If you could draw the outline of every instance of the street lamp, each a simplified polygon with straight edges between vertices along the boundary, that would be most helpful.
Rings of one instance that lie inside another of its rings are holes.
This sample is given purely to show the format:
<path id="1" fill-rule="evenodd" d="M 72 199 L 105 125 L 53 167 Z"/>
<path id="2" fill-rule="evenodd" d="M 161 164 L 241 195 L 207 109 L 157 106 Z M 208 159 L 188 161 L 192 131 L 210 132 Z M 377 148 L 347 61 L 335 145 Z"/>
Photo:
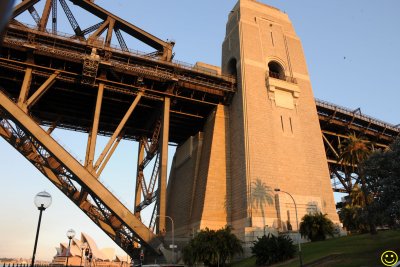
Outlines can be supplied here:
<path id="1" fill-rule="evenodd" d="M 74 238 L 75 234 L 75 231 L 73 229 L 69 229 L 67 232 L 67 236 L 69 240 L 68 248 L 67 253 L 66 267 L 67 265 L 68 267 L 68 261 L 70 253 L 70 246 L 72 238 Z"/>
<path id="2" fill-rule="evenodd" d="M 88 246 L 87 242 L 84 242 L 81 246 L 81 257 L 80 266 L 82 266 L 83 252 Z"/>
<path id="3" fill-rule="evenodd" d="M 266 228 L 270 227 L 268 225 L 264 225 L 264 236 L 266 236 Z"/>
<path id="4" fill-rule="evenodd" d="M 42 213 L 44 210 L 50 206 L 52 202 L 52 198 L 50 194 L 45 191 L 42 191 L 37 194 L 34 198 L 34 203 L 40 212 L 39 217 L 37 228 L 35 241 L 32 259 L 31 266 L 32 267 L 34 266 L 35 257 L 37 246 L 41 221 Z"/>
<path id="5" fill-rule="evenodd" d="M 300 238 L 300 231 L 298 221 L 298 217 L 297 206 L 295 201 L 292 195 L 289 193 L 285 191 L 280 190 L 279 188 L 275 188 L 274 191 L 276 192 L 280 192 L 285 193 L 290 196 L 293 201 L 294 205 L 295 205 L 296 221 L 298 233 L 298 238 L 299 256 L 300 265 L 301 267 L 303 266 L 302 259 L 301 247 Z"/>
<path id="6" fill-rule="evenodd" d="M 170 216 L 164 215 L 163 217 L 168 218 L 171 220 L 172 226 L 172 256 L 173 254 L 172 259 L 172 263 L 175 263 L 175 255 L 174 248 L 175 250 L 174 237 L 174 222 L 172 218 Z M 156 217 L 162 217 L 161 215 L 156 215 Z"/>

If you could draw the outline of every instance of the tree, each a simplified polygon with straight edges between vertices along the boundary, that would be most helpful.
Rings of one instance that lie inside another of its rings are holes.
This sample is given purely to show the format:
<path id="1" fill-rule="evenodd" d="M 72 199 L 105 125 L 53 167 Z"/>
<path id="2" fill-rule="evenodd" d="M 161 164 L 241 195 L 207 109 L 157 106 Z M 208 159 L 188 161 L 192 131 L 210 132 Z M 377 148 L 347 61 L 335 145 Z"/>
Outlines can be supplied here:
<path id="1" fill-rule="evenodd" d="M 349 205 L 348 204 L 342 208 L 339 212 L 339 217 L 344 226 L 348 231 L 352 232 L 361 233 L 365 233 L 369 230 L 367 218 L 365 213 L 361 207 L 357 206 Z"/>
<path id="2" fill-rule="evenodd" d="M 369 142 L 361 137 L 357 137 L 355 133 L 350 133 L 345 137 L 343 142 L 339 137 L 338 148 L 338 153 L 332 148 L 337 156 L 337 161 L 338 165 L 334 168 L 331 169 L 332 173 L 334 177 L 338 178 L 344 189 L 349 195 L 353 188 L 353 186 L 359 182 L 358 178 L 359 178 L 357 165 L 360 160 L 367 156 L 371 147 Z"/>
<path id="3" fill-rule="evenodd" d="M 216 240 L 217 244 L 216 244 L 218 260 L 219 261 L 219 265 L 224 265 L 227 261 L 231 261 L 235 254 L 240 254 L 244 251 L 242 247 L 241 242 L 232 232 L 232 227 L 230 226 L 226 226 L 226 227 L 216 231 Z"/>
<path id="4" fill-rule="evenodd" d="M 320 212 L 312 214 L 308 214 L 303 217 L 300 226 L 300 232 L 302 236 L 306 237 L 312 241 L 312 242 L 317 241 L 325 240 L 327 235 L 333 236 L 334 232 L 334 225 L 332 221 L 328 217 L 327 219 L 327 214 L 323 214 Z"/>
<path id="5" fill-rule="evenodd" d="M 371 145 L 369 141 L 363 138 L 358 136 L 354 133 L 349 133 L 343 143 L 339 144 L 339 151 L 338 162 L 342 168 L 339 171 L 344 174 L 341 176 L 337 169 L 335 172 L 336 176 L 340 179 L 344 187 L 349 194 L 352 192 L 354 186 L 360 182 L 360 174 L 358 166 L 364 160 L 368 157 L 372 150 Z M 354 184 L 353 183 L 354 178 L 356 180 Z"/>
<path id="6" fill-rule="evenodd" d="M 382 215 L 385 223 L 392 224 L 390 225 L 400 224 L 400 144 L 400 138 L 398 138 L 390 145 L 388 149 L 384 151 L 380 150 L 374 153 L 363 163 L 361 167 L 363 170 L 368 189 L 374 197 L 374 203 L 373 208 L 375 216 Z"/>
<path id="7" fill-rule="evenodd" d="M 253 243 L 252 252 L 256 257 L 256 265 L 269 265 L 278 262 L 284 261 L 291 258 L 295 257 L 296 250 L 294 245 L 292 239 L 291 239 L 285 235 L 276 237 L 276 236 L 269 234 L 267 236 L 263 236 Z"/>
<path id="8" fill-rule="evenodd" d="M 348 231 L 353 232 L 357 232 L 364 233 L 368 232 L 369 227 L 368 226 L 368 221 L 367 216 L 365 210 L 366 204 L 364 194 L 357 183 L 353 188 L 351 192 L 347 198 L 346 196 L 346 201 L 342 207 L 339 212 L 339 217 L 344 226 Z M 369 203 L 372 203 L 372 196 L 373 195 L 369 194 L 368 199 Z"/>
<path id="9" fill-rule="evenodd" d="M 361 163 L 368 158 L 372 151 L 370 143 L 362 137 L 357 137 L 355 133 L 351 133 L 343 144 L 340 148 L 341 152 L 339 158 L 339 163 L 341 163 L 345 172 L 348 172 L 350 167 L 352 173 L 356 172 L 358 174 L 358 178 L 356 184 L 361 182 L 361 187 L 363 194 L 365 202 L 365 209 L 367 213 L 369 225 L 369 229 L 371 234 L 375 234 L 377 233 L 375 225 L 373 221 L 373 217 L 369 208 L 368 194 L 366 186 L 366 183 L 363 171 L 360 167 Z M 348 182 L 349 182 L 351 186 L 351 178 Z"/>
<path id="10" fill-rule="evenodd" d="M 369 141 L 361 137 L 358 137 L 355 133 L 351 133 L 347 135 L 347 139 L 343 142 L 339 148 L 340 149 L 339 162 L 346 168 L 350 167 L 353 172 L 356 171 L 358 164 L 364 160 L 370 155 L 372 150 Z"/>
<path id="11" fill-rule="evenodd" d="M 227 227 L 217 230 L 218 231 L 207 229 L 202 230 L 192 239 L 191 239 L 188 245 L 183 248 L 183 259 L 185 263 L 191 266 L 197 262 L 201 262 L 208 266 L 216 266 L 218 265 L 223 266 L 232 259 L 234 255 L 239 254 L 243 252 L 241 242 L 232 232 L 232 227 L 226 226 Z"/>

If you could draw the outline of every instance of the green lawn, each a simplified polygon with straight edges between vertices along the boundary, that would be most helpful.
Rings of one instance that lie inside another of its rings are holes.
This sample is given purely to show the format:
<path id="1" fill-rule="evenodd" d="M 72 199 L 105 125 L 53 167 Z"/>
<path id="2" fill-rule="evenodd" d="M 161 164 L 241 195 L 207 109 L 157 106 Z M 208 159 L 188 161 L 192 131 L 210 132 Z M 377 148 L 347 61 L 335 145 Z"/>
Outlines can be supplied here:
<path id="1" fill-rule="evenodd" d="M 304 244 L 302 245 L 303 255 L 303 263 L 306 264 L 319 260 L 323 261 L 318 263 L 314 266 L 336 266 L 356 267 L 361 266 L 383 266 L 380 260 L 380 257 L 383 252 L 387 250 L 394 250 L 400 257 L 400 230 L 381 231 L 378 235 L 373 236 L 369 234 L 355 235 L 344 237 L 331 239 L 324 241 Z M 246 267 L 255 266 L 255 258 L 248 258 L 236 263 L 231 266 L 233 267 Z M 284 267 L 295 266 L 299 266 L 298 258 L 285 264 L 275 265 Z"/>

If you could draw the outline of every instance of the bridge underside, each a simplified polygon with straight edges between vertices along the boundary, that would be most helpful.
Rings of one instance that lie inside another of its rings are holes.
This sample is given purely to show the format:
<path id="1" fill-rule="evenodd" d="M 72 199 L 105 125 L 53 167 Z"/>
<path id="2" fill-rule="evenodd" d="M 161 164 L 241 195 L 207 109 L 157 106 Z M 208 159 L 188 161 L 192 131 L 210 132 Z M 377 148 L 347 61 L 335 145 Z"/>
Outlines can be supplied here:
<path id="1" fill-rule="evenodd" d="M 94 47 L 72 40 L 64 40 L 29 29 L 11 25 L 6 34 L 5 39 L 0 51 L 0 75 L 2 86 L 12 98 L 18 98 L 24 79 L 31 89 L 27 93 L 31 96 L 51 77 L 51 91 L 49 86 L 42 91 L 34 103 L 30 103 L 30 112 L 45 125 L 51 125 L 56 122 L 58 127 L 86 132 L 91 128 L 99 83 L 104 85 L 102 116 L 98 133 L 111 136 L 132 99 L 140 89 L 146 93 L 135 111 L 136 116 L 130 117 L 124 129 L 124 138 L 138 140 L 144 136 L 151 137 L 154 126 L 159 117 L 162 104 L 165 97 L 171 97 L 170 142 L 179 143 L 200 130 L 206 117 L 216 104 L 227 102 L 234 91 L 233 79 L 224 80 L 220 78 L 200 74 L 177 65 L 131 54 L 115 51 L 109 60 L 104 60 L 105 52 L 98 48 L 92 55 Z M 34 41 L 30 40 L 28 35 L 35 35 Z M 93 70 L 92 77 L 85 75 Z M 61 46 L 68 46 L 68 51 Z"/>
<path id="2" fill-rule="evenodd" d="M 374 149 L 386 149 L 396 138 L 400 137 L 400 128 L 371 117 L 362 114 L 360 109 L 352 110 L 342 107 L 320 100 L 316 100 L 317 108 L 328 164 L 330 171 L 332 180 L 333 190 L 337 192 L 347 193 L 351 190 L 354 183 L 358 183 L 358 175 L 355 173 L 347 177 L 342 177 L 346 171 L 344 165 L 340 163 L 341 147 L 349 137 L 349 134 L 354 134 L 359 137 L 363 137 L 366 141 L 370 142 Z"/>
<path id="3" fill-rule="evenodd" d="M 6 31 L 0 49 L 0 135 L 24 156 L 86 214 L 123 249 L 132 256 L 136 256 L 138 244 L 147 248 L 150 253 L 160 254 L 164 250 L 160 238 L 166 234 L 165 215 L 168 144 L 178 144 L 201 130 L 209 113 L 219 104 L 228 104 L 235 89 L 235 79 L 209 70 L 172 61 L 172 43 L 165 42 L 113 15 L 89 1 L 71 1 L 75 4 L 98 17 L 102 22 L 82 30 L 64 0 L 47 0 L 41 17 L 35 8 L 36 0 L 26 0 L 15 7 L 13 19 Z M 127 139 L 139 142 L 134 211 L 128 210 L 98 179 L 122 139 Z M 88 135 L 85 163 L 81 163 L 67 152 L 50 134 L 57 128 L 82 132 Z M 57 34 L 56 13 L 52 15 L 52 30 L 45 29 L 51 12 L 57 9 L 59 1 L 69 20 L 74 31 L 73 35 Z M 128 50 L 120 30 L 155 49 L 151 54 Z M 37 23 L 36 27 L 28 26 L 16 20 L 17 16 L 29 11 Z M 105 135 L 110 139 L 97 159 L 95 159 L 97 135 Z M 140 212 L 154 202 L 150 225 L 141 223 Z M 120 48 L 113 47 L 110 42 L 113 35 L 117 37 Z M 100 36 L 103 32 L 108 32 L 105 39 Z M 148 168 L 151 175 L 144 175 Z"/>

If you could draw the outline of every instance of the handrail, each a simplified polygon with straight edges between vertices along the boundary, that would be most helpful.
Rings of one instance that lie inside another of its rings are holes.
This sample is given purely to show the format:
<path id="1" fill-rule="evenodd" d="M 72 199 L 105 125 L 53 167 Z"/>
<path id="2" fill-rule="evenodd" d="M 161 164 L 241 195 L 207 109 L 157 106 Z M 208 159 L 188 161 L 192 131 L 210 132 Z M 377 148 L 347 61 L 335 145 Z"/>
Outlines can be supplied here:
<path id="1" fill-rule="evenodd" d="M 334 110 L 339 110 L 339 111 L 348 115 L 353 116 L 359 119 L 372 122 L 383 127 L 387 127 L 387 128 L 397 132 L 400 132 L 400 128 L 394 125 L 383 121 L 368 115 L 365 115 L 356 113 L 348 108 L 331 103 L 323 100 L 317 99 L 315 99 L 316 104 L 320 106 Z"/>
<path id="2" fill-rule="evenodd" d="M 297 84 L 297 79 L 293 77 L 282 75 L 278 73 L 270 71 L 269 72 L 269 77 L 270 77 L 292 83 Z"/>
<path id="3" fill-rule="evenodd" d="M 182 69 L 190 70 L 219 78 L 223 78 L 228 80 L 233 83 L 237 80 L 234 76 L 227 74 L 219 74 L 212 71 L 209 71 L 203 68 L 200 68 L 193 64 L 188 63 L 181 61 L 176 60 L 172 60 L 172 62 L 169 62 L 158 59 L 151 55 L 151 53 L 141 51 L 128 48 L 128 51 L 123 50 L 119 47 L 115 45 L 111 44 L 108 48 L 119 53 L 125 54 L 125 53 L 137 56 L 145 59 L 163 63 L 164 64 L 171 64 Z M 27 28 L 22 27 L 19 25 L 10 23 L 8 27 L 22 29 L 27 29 L 41 34 L 66 40 L 82 44 L 87 44 L 88 40 L 82 40 L 81 38 L 74 35 L 58 31 L 54 35 L 49 28 L 44 31 L 39 31 L 37 26 L 31 25 L 26 23 L 18 22 Z M 104 42 L 102 45 L 96 47 L 104 48 Z M 93 46 L 96 46 L 94 40 Z"/>

